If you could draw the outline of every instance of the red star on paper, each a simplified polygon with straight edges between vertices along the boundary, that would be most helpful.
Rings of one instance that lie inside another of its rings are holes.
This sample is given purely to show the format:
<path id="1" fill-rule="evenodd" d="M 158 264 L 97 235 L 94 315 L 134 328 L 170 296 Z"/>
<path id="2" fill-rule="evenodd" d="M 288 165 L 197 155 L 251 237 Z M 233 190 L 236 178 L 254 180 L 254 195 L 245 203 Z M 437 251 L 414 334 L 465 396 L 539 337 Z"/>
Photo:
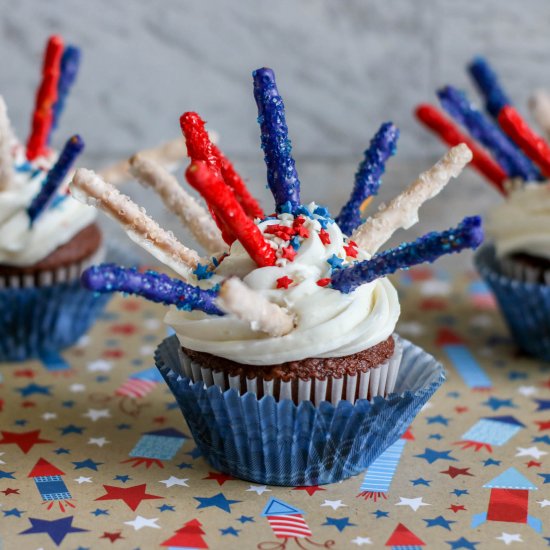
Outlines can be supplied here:
<path id="1" fill-rule="evenodd" d="M 141 305 L 139 301 L 135 299 L 126 299 L 122 304 L 121 308 L 126 311 L 130 311 L 131 312 L 140 309 Z"/>
<path id="2" fill-rule="evenodd" d="M 105 358 L 109 358 L 116 359 L 121 358 L 124 354 L 123 350 L 117 349 L 107 349 L 102 353 L 102 357 Z"/>
<path id="3" fill-rule="evenodd" d="M 210 471 L 207 477 L 201 478 L 204 480 L 213 480 L 217 481 L 220 486 L 221 486 L 227 481 L 236 479 L 233 476 L 224 474 L 219 472 L 214 472 Z"/>
<path id="4" fill-rule="evenodd" d="M 526 463 L 526 464 L 528 468 L 535 467 L 541 467 L 541 462 L 536 461 L 532 460 Z"/>
<path id="5" fill-rule="evenodd" d="M 153 422 L 157 424 L 164 424 L 166 421 L 166 417 L 163 416 L 153 417 Z"/>
<path id="6" fill-rule="evenodd" d="M 24 400 L 26 401 L 21 402 L 21 407 L 24 408 L 31 408 L 36 406 L 36 404 L 34 401 L 28 400 Z"/>
<path id="7" fill-rule="evenodd" d="M 457 477 L 462 475 L 467 476 L 472 476 L 473 478 L 473 474 L 469 473 L 469 467 L 467 468 L 458 468 L 451 466 L 447 469 L 448 470 L 442 471 L 440 473 L 449 475 L 453 479 Z"/>
<path id="8" fill-rule="evenodd" d="M 318 491 L 323 491 L 327 490 L 316 485 L 313 486 L 309 486 L 297 487 L 293 488 L 293 490 L 302 490 L 307 492 L 309 496 L 315 495 L 314 494 Z"/>
<path id="9" fill-rule="evenodd" d="M 456 406 L 455 409 L 455 411 L 459 414 L 466 412 L 470 409 L 469 408 L 464 406 Z"/>
<path id="10" fill-rule="evenodd" d="M 123 538 L 120 531 L 118 532 L 114 532 L 112 533 L 108 532 L 104 532 L 100 539 L 109 539 L 113 544 L 116 540 L 120 539 L 124 539 Z"/>
<path id="11" fill-rule="evenodd" d="M 111 330 L 114 334 L 131 335 L 137 332 L 137 327 L 135 325 L 128 323 L 124 323 L 126 324 L 119 324 L 113 325 L 111 326 Z"/>
<path id="12" fill-rule="evenodd" d="M 426 298 L 421 301 L 420 305 L 420 309 L 424 311 L 439 311 L 447 309 L 447 301 L 444 299 L 436 297 L 429 297 L 431 298 Z"/>
<path id="13" fill-rule="evenodd" d="M 35 372 L 31 369 L 19 369 L 14 372 L 14 376 L 17 377 L 21 377 L 32 378 L 35 376 Z"/>
<path id="14" fill-rule="evenodd" d="M 276 288 L 281 288 L 288 289 L 289 286 L 293 283 L 293 279 L 292 279 L 285 275 L 285 276 L 281 277 L 276 280 Z"/>
<path id="15" fill-rule="evenodd" d="M 0 444 L 16 444 L 26 455 L 35 444 L 52 443 L 52 441 L 43 439 L 40 438 L 40 429 L 31 431 L 20 433 L 4 431 L 0 431 L 2 438 L 0 440 Z"/>
<path id="16" fill-rule="evenodd" d="M 329 233 L 324 229 L 321 229 L 319 233 L 319 237 L 322 243 L 326 245 L 331 244 L 330 237 Z M 344 248 L 347 252 L 346 247 L 344 247 Z"/>
<path id="17" fill-rule="evenodd" d="M 19 495 L 19 489 L 11 488 L 7 488 L 4 490 L 0 491 L 2 493 L 7 496 L 11 494 L 15 494 Z"/>
<path id="18" fill-rule="evenodd" d="M 464 505 L 452 505 L 447 509 L 454 511 L 452 512 L 456 513 L 459 511 L 466 511 L 466 509 Z"/>
<path id="19" fill-rule="evenodd" d="M 550 421 L 535 421 L 534 423 L 538 425 L 539 427 L 539 431 L 543 431 L 548 430 L 550 429 Z"/>
<path id="20" fill-rule="evenodd" d="M 161 499 L 164 497 L 154 495 L 146 493 L 146 484 L 141 484 L 131 487 L 118 487 L 107 485 L 102 485 L 106 492 L 106 494 L 95 499 L 96 501 L 105 500 L 122 500 L 131 510 L 135 511 L 141 502 L 142 500 Z"/>

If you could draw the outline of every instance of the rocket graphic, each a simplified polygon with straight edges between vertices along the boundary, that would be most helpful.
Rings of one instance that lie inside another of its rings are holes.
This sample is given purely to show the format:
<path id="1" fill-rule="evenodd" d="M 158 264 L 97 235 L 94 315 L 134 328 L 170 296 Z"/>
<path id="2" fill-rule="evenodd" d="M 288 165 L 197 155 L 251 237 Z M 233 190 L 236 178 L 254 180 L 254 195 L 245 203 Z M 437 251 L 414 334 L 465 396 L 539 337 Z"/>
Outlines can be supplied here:
<path id="1" fill-rule="evenodd" d="M 202 529 L 202 525 L 200 521 L 196 519 L 186 522 L 181 528 L 176 531 L 174 535 L 162 543 L 161 546 L 166 546 L 170 550 L 185 550 L 206 549 L 209 547 L 203 539 L 205 533 Z"/>
<path id="2" fill-rule="evenodd" d="M 403 524 L 399 523 L 386 543 L 385 546 L 390 546 L 394 550 L 421 550 L 421 547 L 426 545 L 423 541 L 413 533 Z"/>
<path id="3" fill-rule="evenodd" d="M 303 549 L 309 546 L 320 548 L 330 548 L 334 545 L 334 541 L 328 540 L 323 543 L 316 543 L 311 539 L 312 533 L 303 516 L 303 511 L 281 500 L 272 497 L 267 503 L 262 513 L 262 517 L 266 517 L 277 539 L 282 539 L 282 542 L 267 541 L 259 543 L 257 548 L 261 550 L 283 550 L 287 548 L 289 543 L 292 542 L 298 547 Z"/>
<path id="4" fill-rule="evenodd" d="M 134 468 L 144 463 L 148 469 L 154 464 L 161 468 L 165 468 L 161 461 L 172 459 L 182 446 L 187 437 L 181 432 L 173 428 L 162 429 L 145 432 L 128 455 L 133 458 L 122 461 L 122 463 L 133 463 Z"/>
<path id="5" fill-rule="evenodd" d="M 489 391 L 492 387 L 492 383 L 487 374 L 483 369 L 458 335 L 449 328 L 445 327 L 440 329 L 435 343 L 444 350 L 447 355 L 451 363 L 463 380 L 471 389 L 481 391 Z"/>
<path id="6" fill-rule="evenodd" d="M 478 280 L 473 282 L 469 286 L 468 292 L 469 294 L 471 303 L 475 308 L 485 310 L 495 310 L 497 306 L 496 301 L 492 293 L 488 287 L 483 281 Z"/>
<path id="7" fill-rule="evenodd" d="M 369 467 L 366 473 L 360 488 L 360 492 L 356 497 L 363 497 L 366 499 L 372 499 L 376 502 L 377 498 L 382 498 L 386 499 L 388 492 L 402 455 L 405 444 L 407 440 L 415 440 L 409 428 L 398 441 L 393 444 L 376 459 Z"/>
<path id="8" fill-rule="evenodd" d="M 473 516 L 471 525 L 473 529 L 486 521 L 494 521 L 514 523 L 526 523 L 539 533 L 542 528 L 542 522 L 538 518 L 528 515 L 528 507 L 529 491 L 538 489 L 528 479 L 518 472 L 515 468 L 511 467 L 489 482 L 482 487 L 491 489 L 491 492 L 487 512 Z"/>
<path id="9" fill-rule="evenodd" d="M 512 416 L 495 416 L 481 418 L 469 429 L 461 436 L 461 440 L 453 444 L 462 446 L 464 449 L 474 447 L 476 452 L 484 448 L 489 452 L 492 452 L 492 446 L 501 446 L 505 444 L 520 431 L 526 426 Z"/>
<path id="10" fill-rule="evenodd" d="M 72 497 L 61 476 L 65 476 L 65 473 L 41 457 L 27 476 L 33 478 L 37 488 L 44 502 L 48 504 L 47 509 L 50 510 L 54 505 L 57 502 L 62 512 L 65 512 L 65 506 L 76 507 L 69 501 Z"/>

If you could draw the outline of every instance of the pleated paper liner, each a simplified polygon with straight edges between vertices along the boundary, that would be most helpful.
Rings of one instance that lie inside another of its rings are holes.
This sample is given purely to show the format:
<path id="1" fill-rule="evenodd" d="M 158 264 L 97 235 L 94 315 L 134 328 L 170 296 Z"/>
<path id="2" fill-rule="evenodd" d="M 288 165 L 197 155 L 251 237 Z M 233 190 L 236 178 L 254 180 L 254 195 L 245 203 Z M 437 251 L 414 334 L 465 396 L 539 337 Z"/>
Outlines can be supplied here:
<path id="1" fill-rule="evenodd" d="M 179 373 L 182 369 L 179 343 L 175 335 L 162 342 L 155 354 L 156 364 L 174 395 L 187 422 L 197 445 L 208 462 L 216 469 L 242 479 L 264 484 L 291 486 L 323 484 L 336 482 L 361 472 L 404 433 L 418 412 L 445 379 L 443 368 L 434 358 L 406 340 L 398 338 L 402 349 L 401 362 L 394 389 L 387 397 L 375 396 L 371 400 L 359 399 L 353 404 L 343 398 L 336 406 L 325 400 L 317 406 L 307 399 L 296 405 L 291 399 L 281 399 L 278 403 L 272 395 L 265 395 L 260 399 L 250 391 L 240 395 L 236 389 L 230 388 L 222 392 L 215 384 L 207 388 L 203 381 L 195 382 Z"/>
<path id="2" fill-rule="evenodd" d="M 501 263 L 496 257 L 494 246 L 485 244 L 475 255 L 475 264 L 480 274 L 494 294 L 511 334 L 519 347 L 529 354 L 537 357 L 546 361 L 550 361 L 550 286 L 525 281 L 523 276 L 519 280 L 504 273 Z"/>

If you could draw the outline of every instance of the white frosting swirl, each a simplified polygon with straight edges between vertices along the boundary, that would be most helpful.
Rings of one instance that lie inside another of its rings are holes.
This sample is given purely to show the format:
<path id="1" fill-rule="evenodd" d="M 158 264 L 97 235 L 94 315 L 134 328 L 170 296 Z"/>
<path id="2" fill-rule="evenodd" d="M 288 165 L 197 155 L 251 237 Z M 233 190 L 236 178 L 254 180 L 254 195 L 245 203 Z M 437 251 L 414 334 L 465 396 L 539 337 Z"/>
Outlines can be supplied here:
<path id="1" fill-rule="evenodd" d="M 528 183 L 523 186 L 512 188 L 506 197 L 504 202 L 493 208 L 488 212 L 485 226 L 487 235 L 494 243 L 498 257 L 521 252 L 550 260 L 550 183 Z"/>
<path id="2" fill-rule="evenodd" d="M 344 266 L 356 260 L 346 254 L 345 245 L 350 252 L 349 244 L 335 222 L 321 213 L 305 218 L 304 226 L 310 235 L 299 239 L 301 243 L 292 262 L 281 257 L 282 250 L 289 245 L 288 241 L 265 232 L 268 227 L 277 224 L 291 227 L 294 217 L 288 214 L 280 214 L 277 219 L 269 219 L 259 222 L 259 227 L 277 252 L 278 260 L 275 266 L 258 268 L 238 241 L 232 245 L 229 255 L 222 262 L 208 283 L 216 283 L 231 275 L 239 276 L 251 288 L 273 302 L 288 309 L 296 318 L 296 328 L 284 337 L 272 337 L 252 329 L 249 324 L 229 314 L 222 317 L 209 316 L 197 311 L 187 312 L 172 308 L 164 320 L 174 328 L 183 346 L 245 364 L 258 365 L 276 364 L 313 357 L 324 358 L 347 356 L 369 348 L 385 340 L 393 333 L 400 311 L 397 293 L 390 281 L 384 278 L 361 286 L 348 295 L 316 283 L 320 280 L 330 277 L 332 267 L 327 261 L 332 258 L 342 259 Z M 293 281 L 287 288 L 277 288 L 277 281 L 286 276 Z M 314 212 L 317 205 L 311 204 L 308 211 Z M 322 231 L 322 224 L 326 226 L 326 233 Z M 359 252 L 359 259 L 367 258 Z"/>
<path id="3" fill-rule="evenodd" d="M 69 177 L 63 184 L 58 191 L 53 203 L 36 219 L 30 227 L 27 209 L 40 189 L 49 169 L 53 164 L 54 158 L 40 158 L 29 164 L 24 157 L 22 146 L 17 146 L 15 153 L 15 168 L 14 181 L 10 187 L 0 192 L 0 264 L 15 266 L 26 266 L 35 264 L 46 257 L 57 248 L 67 242 L 95 219 L 96 213 L 95 209 L 81 204 L 66 194 Z"/>

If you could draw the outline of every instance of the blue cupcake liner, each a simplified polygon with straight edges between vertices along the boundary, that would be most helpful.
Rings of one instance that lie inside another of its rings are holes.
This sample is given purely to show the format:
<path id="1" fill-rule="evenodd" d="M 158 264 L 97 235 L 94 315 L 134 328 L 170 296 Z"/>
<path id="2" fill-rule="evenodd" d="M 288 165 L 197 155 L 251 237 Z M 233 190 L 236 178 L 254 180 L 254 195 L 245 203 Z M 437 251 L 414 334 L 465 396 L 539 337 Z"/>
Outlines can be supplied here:
<path id="1" fill-rule="evenodd" d="M 179 343 L 175 335 L 161 342 L 155 353 L 156 364 L 175 397 L 199 449 L 210 464 L 219 471 L 260 484 L 291 486 L 317 485 L 336 482 L 360 473 L 403 434 L 421 408 L 445 380 L 443 367 L 431 356 L 402 338 L 403 357 L 394 392 L 386 398 L 376 397 L 371 401 L 359 400 L 353 405 L 346 401 L 340 401 L 336 407 L 324 400 L 317 409 L 310 401 L 303 401 L 297 406 L 290 400 L 277 401 L 270 395 L 259 400 L 250 392 L 240 396 L 233 388 L 222 393 L 216 385 L 206 389 L 202 382 L 193 383 L 190 379 L 179 375 L 180 361 L 178 354 Z"/>
<path id="2" fill-rule="evenodd" d="M 526 352 L 546 361 L 550 361 L 550 287 L 544 284 L 530 283 L 511 278 L 503 274 L 496 255 L 494 245 L 485 245 L 476 252 L 474 261 L 478 271 L 495 296 L 511 334 L 519 347 Z"/>

